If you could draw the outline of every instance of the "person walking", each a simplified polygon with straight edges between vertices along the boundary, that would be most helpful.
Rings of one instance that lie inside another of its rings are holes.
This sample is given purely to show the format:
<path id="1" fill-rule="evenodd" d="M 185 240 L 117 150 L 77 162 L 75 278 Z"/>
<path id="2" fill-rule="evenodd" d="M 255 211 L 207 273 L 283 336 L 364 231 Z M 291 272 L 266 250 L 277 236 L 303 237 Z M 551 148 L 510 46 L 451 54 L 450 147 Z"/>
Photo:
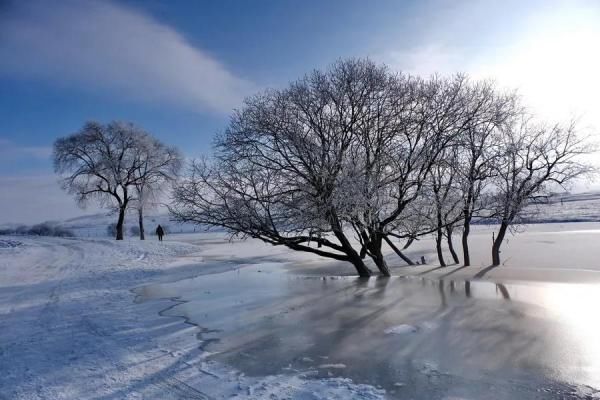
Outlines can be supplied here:
<path id="1" fill-rule="evenodd" d="M 165 233 L 161 225 L 158 225 L 157 230 L 156 228 L 156 233 L 158 237 L 159 241 L 162 241 Z"/>

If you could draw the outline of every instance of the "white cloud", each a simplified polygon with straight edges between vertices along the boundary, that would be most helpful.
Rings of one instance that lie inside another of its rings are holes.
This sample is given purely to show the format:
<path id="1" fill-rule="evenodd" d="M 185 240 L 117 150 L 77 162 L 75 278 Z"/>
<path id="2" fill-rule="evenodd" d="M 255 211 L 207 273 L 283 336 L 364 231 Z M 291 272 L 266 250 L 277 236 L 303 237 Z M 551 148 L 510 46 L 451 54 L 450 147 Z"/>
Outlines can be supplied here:
<path id="1" fill-rule="evenodd" d="M 194 110 L 208 110 L 227 113 L 243 99 L 253 89 L 253 85 L 231 73 L 225 66 L 201 49 L 194 46 L 175 30 L 138 11 L 107 1 L 77 1 L 71 0 L 52 2 L 36 0 L 24 2 L 15 2 L 0 14 L 0 72 L 9 76 L 20 76 L 46 79 L 56 83 L 74 84 L 93 90 L 99 89 L 116 91 L 118 96 L 140 100 L 174 104 Z"/>

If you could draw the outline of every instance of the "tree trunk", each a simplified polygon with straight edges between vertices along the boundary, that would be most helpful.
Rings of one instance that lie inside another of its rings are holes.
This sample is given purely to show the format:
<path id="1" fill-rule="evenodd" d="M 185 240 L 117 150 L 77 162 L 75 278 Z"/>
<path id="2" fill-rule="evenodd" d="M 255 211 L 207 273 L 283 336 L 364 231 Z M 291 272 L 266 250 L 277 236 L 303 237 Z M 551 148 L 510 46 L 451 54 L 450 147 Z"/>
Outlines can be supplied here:
<path id="1" fill-rule="evenodd" d="M 374 261 L 380 272 L 383 276 L 390 277 L 391 273 L 387 264 L 381 252 L 380 248 L 377 254 L 375 254 Z"/>
<path id="2" fill-rule="evenodd" d="M 507 300 L 510 300 L 511 298 L 509 293 L 508 290 L 504 284 L 496 284 L 497 290 L 499 290 L 503 298 Z"/>
<path id="3" fill-rule="evenodd" d="M 413 263 L 412 260 L 402 253 L 402 251 L 397 248 L 391 241 L 387 236 L 384 236 L 384 239 L 399 257 L 409 265 L 414 265 L 414 261 Z"/>
<path id="4" fill-rule="evenodd" d="M 372 271 L 367 267 L 362 259 L 357 255 L 355 256 L 350 256 L 350 261 L 354 266 L 359 276 L 362 277 L 368 278 L 372 275 Z"/>
<path id="5" fill-rule="evenodd" d="M 140 206 L 138 209 L 138 219 L 140 235 L 140 240 L 145 240 L 145 236 L 143 220 L 143 208 Z"/>
<path id="6" fill-rule="evenodd" d="M 502 221 L 497 235 L 493 243 L 492 248 L 492 266 L 496 266 L 500 265 L 500 249 L 508 227 L 508 223 L 506 221 Z"/>
<path id="7" fill-rule="evenodd" d="M 452 257 L 455 264 L 459 264 L 459 259 L 457 254 L 454 248 L 452 238 L 453 232 L 453 228 L 449 226 L 447 228 L 446 226 L 447 243 Z"/>
<path id="8" fill-rule="evenodd" d="M 371 236 L 372 240 L 369 246 L 370 248 L 371 256 L 380 272 L 382 276 L 390 277 L 391 273 L 388 266 L 382 253 L 382 235 L 378 233 L 372 233 Z"/>
<path id="9" fill-rule="evenodd" d="M 462 244 L 463 252 L 464 266 L 470 266 L 470 258 L 468 242 L 468 238 L 470 231 L 470 227 L 471 217 L 469 213 L 465 213 L 464 224 L 463 222 Z"/>
<path id="10" fill-rule="evenodd" d="M 355 267 L 359 276 L 362 277 L 370 277 L 372 274 L 371 270 L 365 265 L 358 252 L 354 248 L 344 233 L 342 226 L 334 210 L 332 210 L 329 216 L 332 231 L 342 247 L 344 253 L 348 256 L 349 260 Z"/>
<path id="11" fill-rule="evenodd" d="M 331 216 L 333 232 L 340 244 L 343 248 L 343 252 L 348 256 L 349 260 L 355 267 L 359 276 L 362 277 L 370 277 L 372 274 L 371 270 L 367 267 L 362 259 L 358 253 L 354 249 L 349 241 L 341 229 L 341 225 L 335 215 Z"/>
<path id="12" fill-rule="evenodd" d="M 351 246 L 347 240 L 344 235 L 345 242 L 341 244 L 345 250 L 344 252 L 348 255 L 350 261 L 355 267 L 359 276 L 362 277 L 369 277 L 372 275 L 372 271 L 367 267 L 363 260 L 360 256 Z"/>
<path id="13" fill-rule="evenodd" d="M 436 221 L 437 222 L 436 237 L 436 249 L 439 262 L 441 267 L 445 267 L 446 265 L 443 255 L 442 248 L 441 243 L 442 245 L 443 233 L 443 226 L 442 215 L 440 209 L 439 201 L 436 202 L 437 206 Z M 436 193 L 436 199 L 437 197 L 437 191 Z"/>
<path id="14" fill-rule="evenodd" d="M 436 249 L 439 262 L 441 267 L 445 267 L 446 265 L 445 261 L 443 257 L 442 246 L 441 247 L 443 236 L 441 227 L 438 226 L 437 232 L 436 235 Z"/>
<path id="15" fill-rule="evenodd" d="M 116 240 L 123 240 L 124 236 L 123 235 L 123 229 L 125 214 L 125 209 L 126 211 L 125 205 L 123 205 L 119 207 L 119 212 L 118 221 L 116 227 Z"/>

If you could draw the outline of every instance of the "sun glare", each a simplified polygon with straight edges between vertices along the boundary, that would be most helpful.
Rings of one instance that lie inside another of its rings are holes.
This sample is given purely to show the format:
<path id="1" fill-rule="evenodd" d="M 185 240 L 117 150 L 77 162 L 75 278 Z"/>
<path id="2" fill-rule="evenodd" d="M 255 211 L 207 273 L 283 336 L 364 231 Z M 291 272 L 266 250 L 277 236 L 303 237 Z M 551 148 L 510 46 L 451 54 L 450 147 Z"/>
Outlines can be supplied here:
<path id="1" fill-rule="evenodd" d="M 508 87 L 516 87 L 536 112 L 554 118 L 581 118 L 586 124 L 600 126 L 600 118 L 598 111 L 597 95 L 600 91 L 600 54 L 598 50 L 600 41 L 600 27 L 597 23 L 598 11 L 589 9 L 565 10 L 556 10 L 552 15 L 538 16 L 530 20 L 529 27 L 516 43 L 505 48 L 498 49 L 492 59 L 492 63 L 482 67 L 478 74 L 493 77 L 502 84 Z"/>
<path id="2" fill-rule="evenodd" d="M 568 375 L 576 375 L 566 377 L 595 386 L 600 385 L 600 341 L 598 341 L 598 332 L 600 332 L 600 320 L 597 316 L 597 308 L 600 303 L 600 291 L 597 285 L 554 284 L 551 290 L 542 290 L 540 296 L 543 303 L 552 317 L 564 324 L 565 340 L 574 342 L 582 362 L 577 371 L 562 371 Z"/>

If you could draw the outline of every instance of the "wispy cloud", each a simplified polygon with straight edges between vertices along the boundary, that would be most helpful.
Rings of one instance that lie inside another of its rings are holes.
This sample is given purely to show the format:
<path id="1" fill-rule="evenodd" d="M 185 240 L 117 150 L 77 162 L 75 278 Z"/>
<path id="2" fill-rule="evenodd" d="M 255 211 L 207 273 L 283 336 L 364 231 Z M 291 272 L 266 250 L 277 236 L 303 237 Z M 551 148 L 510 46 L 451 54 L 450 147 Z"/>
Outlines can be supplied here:
<path id="1" fill-rule="evenodd" d="M 464 71 L 464 56 L 454 49 L 450 49 L 438 43 L 430 43 L 420 47 L 416 47 L 406 50 L 392 50 L 381 56 L 377 57 L 387 64 L 398 70 L 416 75 L 427 76 L 434 74 L 444 74 L 446 75 Z"/>
<path id="2" fill-rule="evenodd" d="M 52 146 L 26 146 L 17 144 L 9 140 L 0 138 L 0 159 L 4 162 L 11 162 L 16 160 L 27 159 L 49 160 L 52 153 Z"/>
<path id="3" fill-rule="evenodd" d="M 74 199 L 65 192 L 61 190 L 56 176 L 48 174 L 21 176 L 0 176 L 0 185 L 3 189 L 0 198 L 0 224 L 9 223 L 36 223 L 48 220 L 60 220 L 99 211 L 95 204 L 91 204 L 86 210 L 77 207 Z"/>
<path id="4" fill-rule="evenodd" d="M 78 85 L 89 90 L 111 90 L 117 92 L 118 96 L 132 99 L 173 104 L 195 110 L 207 110 L 226 113 L 254 88 L 251 83 L 234 75 L 224 65 L 201 49 L 192 45 L 184 36 L 172 28 L 136 10 L 107 1 L 78 1 L 70 0 L 53 2 L 34 0 L 25 2 L 13 2 L 0 13 L 0 74 L 46 79 L 58 83 Z"/>

